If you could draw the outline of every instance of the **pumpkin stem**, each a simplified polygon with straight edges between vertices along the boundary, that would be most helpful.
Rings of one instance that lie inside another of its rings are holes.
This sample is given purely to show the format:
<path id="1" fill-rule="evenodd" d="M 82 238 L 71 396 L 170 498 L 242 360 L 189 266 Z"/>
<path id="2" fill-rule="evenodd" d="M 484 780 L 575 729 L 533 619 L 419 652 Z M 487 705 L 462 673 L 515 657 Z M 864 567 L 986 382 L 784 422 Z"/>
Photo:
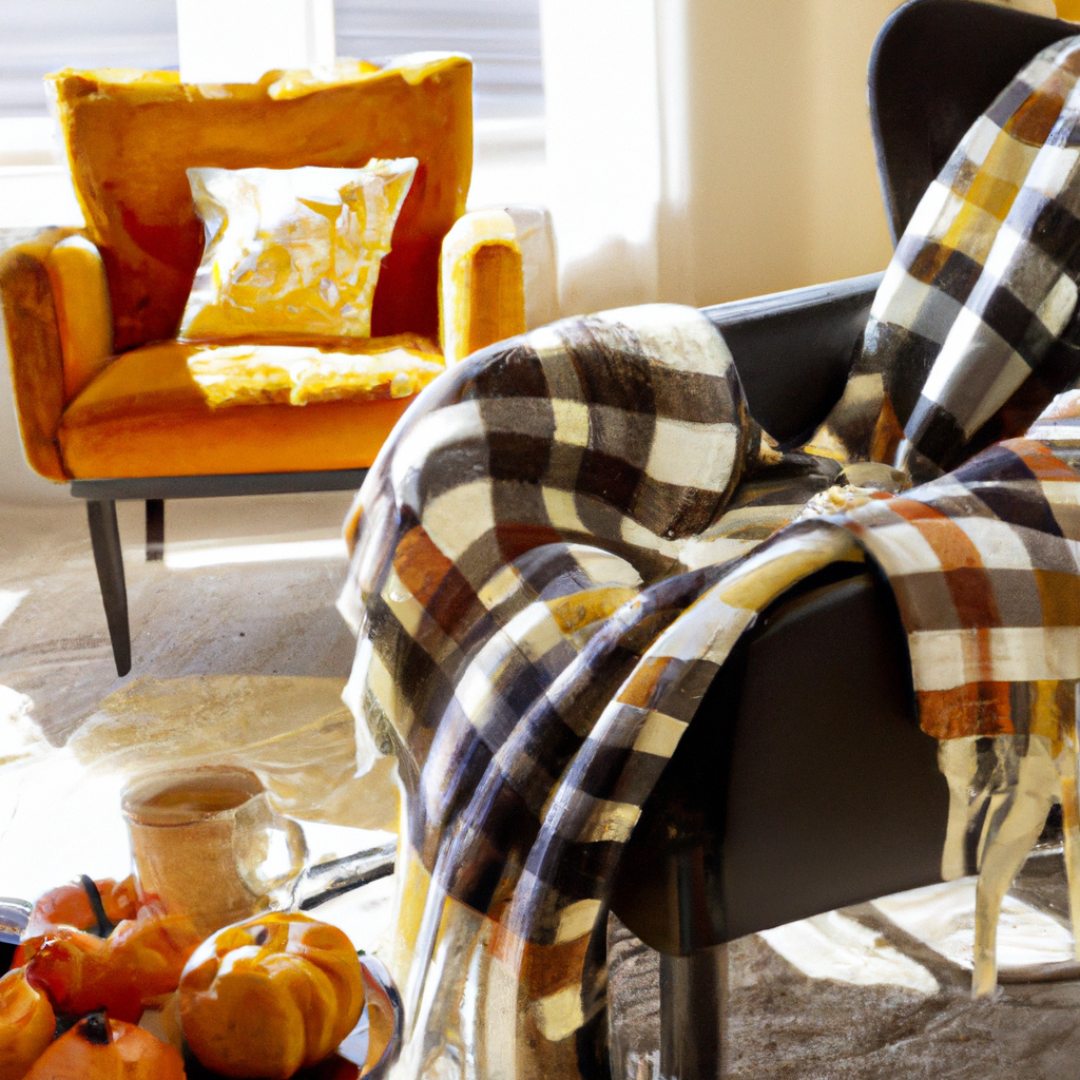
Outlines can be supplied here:
<path id="1" fill-rule="evenodd" d="M 91 1045 L 108 1046 L 111 1041 L 111 1029 L 103 1009 L 89 1014 L 77 1026 L 78 1035 Z"/>
<path id="2" fill-rule="evenodd" d="M 87 895 L 90 906 L 97 922 L 96 935 L 102 938 L 106 938 L 115 930 L 115 925 L 107 916 L 99 890 L 96 884 L 89 876 L 84 874 L 80 878 L 82 886 Z"/>

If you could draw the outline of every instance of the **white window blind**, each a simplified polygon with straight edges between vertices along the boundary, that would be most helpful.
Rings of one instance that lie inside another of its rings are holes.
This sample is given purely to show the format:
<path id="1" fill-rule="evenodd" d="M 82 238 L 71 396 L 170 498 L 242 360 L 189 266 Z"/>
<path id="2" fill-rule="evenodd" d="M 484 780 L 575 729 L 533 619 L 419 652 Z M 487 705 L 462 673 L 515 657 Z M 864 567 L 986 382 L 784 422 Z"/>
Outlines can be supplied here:
<path id="1" fill-rule="evenodd" d="M 19 0 L 0 0 L 0 116 L 45 115 L 47 106 L 41 79 L 44 74 L 66 66 L 87 68 L 112 67 L 174 68 L 178 65 L 175 0 Z"/>
<path id="2" fill-rule="evenodd" d="M 338 55 L 374 59 L 398 53 L 432 49 L 465 52 L 473 57 L 475 65 L 475 98 L 478 117 L 537 116 L 543 111 L 538 0 L 335 0 Z M 64 67 L 174 68 L 178 65 L 175 0 L 0 0 L 0 117 L 45 115 L 46 103 L 41 81 L 44 73 Z"/>
<path id="3" fill-rule="evenodd" d="M 336 0 L 335 11 L 338 55 L 375 59 L 384 55 L 433 49 L 466 53 L 474 59 L 474 97 L 478 117 L 541 115 L 543 107 L 540 49 L 539 0 Z"/>

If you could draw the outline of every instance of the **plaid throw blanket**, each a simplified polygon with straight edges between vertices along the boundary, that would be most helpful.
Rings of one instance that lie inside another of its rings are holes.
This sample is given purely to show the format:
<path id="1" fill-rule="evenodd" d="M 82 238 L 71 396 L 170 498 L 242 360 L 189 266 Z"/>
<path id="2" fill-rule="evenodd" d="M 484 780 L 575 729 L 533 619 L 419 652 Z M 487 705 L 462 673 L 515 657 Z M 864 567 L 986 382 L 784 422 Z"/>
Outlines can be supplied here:
<path id="1" fill-rule="evenodd" d="M 1048 235 L 1073 212 L 1074 98 L 1080 44 L 1059 44 L 1032 63 L 977 124 L 921 207 L 888 272 L 849 388 L 805 453 L 776 455 L 748 417 L 728 350 L 707 319 L 693 310 L 655 305 L 562 322 L 479 353 L 429 386 L 401 422 L 369 475 L 347 524 L 353 555 L 340 609 L 359 634 L 348 698 L 358 718 L 358 754 L 396 753 L 406 800 L 392 968 L 405 990 L 409 1030 L 397 1076 L 542 1077 L 605 1076 L 604 924 L 612 875 L 644 802 L 731 648 L 763 608 L 808 574 L 839 560 L 873 559 L 891 581 L 908 638 L 923 728 L 940 742 L 952 799 L 943 873 L 963 873 L 969 833 L 981 829 L 976 989 L 994 986 L 994 935 L 1001 898 L 1056 800 L 1064 803 L 1070 880 L 1080 882 L 1080 814 L 1076 801 L 1076 689 L 1080 671 L 1080 480 L 1068 463 L 1073 448 L 1017 438 L 971 455 L 994 438 L 1021 433 L 1049 396 L 1080 372 L 1068 339 L 1075 321 L 1074 245 Z M 807 502 L 850 512 L 787 524 Z M 864 488 L 830 486 L 856 475 L 849 462 L 874 462 Z M 938 478 L 909 491 L 894 464 Z"/>

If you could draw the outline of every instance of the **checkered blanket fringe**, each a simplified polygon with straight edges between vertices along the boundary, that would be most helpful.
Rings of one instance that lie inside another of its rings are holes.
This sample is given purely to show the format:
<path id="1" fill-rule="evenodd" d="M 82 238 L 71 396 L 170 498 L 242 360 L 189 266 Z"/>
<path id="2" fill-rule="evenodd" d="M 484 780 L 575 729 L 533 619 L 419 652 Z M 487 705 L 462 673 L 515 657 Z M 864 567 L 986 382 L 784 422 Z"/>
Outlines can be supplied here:
<path id="1" fill-rule="evenodd" d="M 1071 340 L 1077 291 L 1072 134 L 1080 44 L 1073 39 L 1040 55 L 972 129 L 918 211 L 883 284 L 849 388 L 805 454 L 769 455 L 747 414 L 728 348 L 702 314 L 660 304 L 561 322 L 476 355 L 429 386 L 398 427 L 363 486 L 347 527 L 353 554 L 340 608 L 359 635 L 348 697 L 358 717 L 358 754 L 396 753 L 407 797 L 393 967 L 405 990 L 410 1029 L 396 1076 L 454 1076 L 606 1076 L 603 928 L 612 876 L 644 803 L 730 649 L 765 607 L 806 576 L 837 561 L 873 560 L 892 584 L 908 639 L 922 727 L 939 740 L 952 798 L 943 872 L 961 875 L 978 830 L 982 863 L 975 985 L 993 985 L 993 933 L 1002 897 L 1054 800 L 1064 802 L 1070 868 L 1080 867 L 1080 808 L 1076 804 L 1076 705 L 1080 658 L 1080 478 L 1046 443 L 1017 438 L 974 453 L 992 437 L 1020 435 L 1047 400 L 1080 372 Z M 834 491 L 845 461 L 895 462 L 936 480 L 898 495 L 862 490 L 846 514 L 792 522 L 808 499 Z"/>

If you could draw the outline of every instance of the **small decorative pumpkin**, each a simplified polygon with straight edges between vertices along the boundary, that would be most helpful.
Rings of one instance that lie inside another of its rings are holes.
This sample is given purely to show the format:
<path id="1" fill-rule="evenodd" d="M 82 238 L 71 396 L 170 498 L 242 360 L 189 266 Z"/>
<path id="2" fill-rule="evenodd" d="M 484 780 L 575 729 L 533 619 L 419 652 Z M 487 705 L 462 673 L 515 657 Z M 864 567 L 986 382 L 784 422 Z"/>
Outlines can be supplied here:
<path id="1" fill-rule="evenodd" d="M 51 930 L 63 926 L 94 932 L 107 937 L 117 923 L 136 916 L 140 903 L 134 874 L 119 882 L 112 879 L 92 880 L 84 874 L 77 883 L 70 883 L 48 891 L 37 900 L 23 934 L 24 940 L 44 935 Z"/>
<path id="2" fill-rule="evenodd" d="M 13 969 L 0 978 L 0 1080 L 21 1080 L 33 1064 L 54 1039 L 56 1021 L 53 1008 L 47 997 L 29 984 L 22 969 Z"/>
<path id="3" fill-rule="evenodd" d="M 33 948 L 47 935 L 62 927 L 67 927 L 86 931 L 102 938 L 109 936 L 120 921 L 136 918 L 140 903 L 133 874 L 119 883 L 111 879 L 93 880 L 83 874 L 78 882 L 68 884 L 48 891 L 37 900 L 21 936 L 22 942 L 15 951 L 11 967 L 21 967 L 26 963 Z"/>
<path id="4" fill-rule="evenodd" d="M 186 1076 L 182 1059 L 178 1051 L 137 1026 L 108 1018 L 103 1012 L 96 1012 L 84 1018 L 49 1046 L 26 1075 L 24 1080 L 185 1080 Z"/>
<path id="5" fill-rule="evenodd" d="M 330 1055 L 358 1022 L 364 1003 L 363 979 L 357 953 L 342 930 L 299 914 L 269 913 L 223 928 L 204 942 L 188 961 L 179 985 L 179 1011 L 184 1036 L 193 1054 L 203 1065 L 226 1076 L 286 1080 L 303 1067 L 313 1065 Z"/>
<path id="6" fill-rule="evenodd" d="M 134 919 L 122 920 L 106 938 L 65 926 L 54 928 L 42 936 L 24 941 L 21 946 L 28 981 L 47 993 L 58 1012 L 80 1014 L 104 1008 L 116 1019 L 137 1023 L 145 1009 L 176 989 L 185 963 L 202 940 L 187 916 L 165 914 L 155 902 L 142 906 Z"/>

